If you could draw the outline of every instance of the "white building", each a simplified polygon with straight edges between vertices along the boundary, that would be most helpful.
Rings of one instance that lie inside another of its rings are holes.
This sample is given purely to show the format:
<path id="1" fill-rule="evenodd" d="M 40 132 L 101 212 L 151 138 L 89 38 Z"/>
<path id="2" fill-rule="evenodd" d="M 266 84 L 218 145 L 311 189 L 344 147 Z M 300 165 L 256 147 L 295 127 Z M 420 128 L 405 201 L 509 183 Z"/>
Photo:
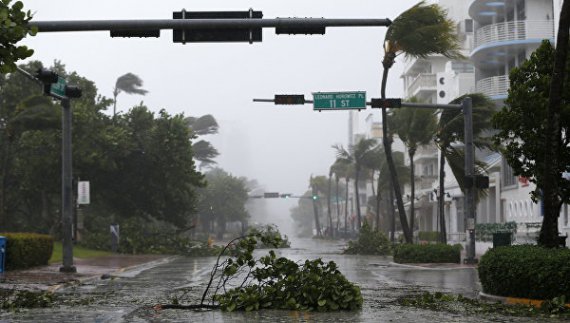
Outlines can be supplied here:
<path id="1" fill-rule="evenodd" d="M 417 97 L 421 102 L 434 103 L 446 103 L 463 94 L 477 92 L 485 94 L 495 101 L 499 109 L 506 97 L 509 84 L 508 75 L 510 70 L 529 57 L 545 38 L 554 41 L 562 0 L 440 0 L 439 4 L 448 10 L 448 16 L 457 22 L 457 30 L 462 43 L 463 53 L 468 59 L 464 61 L 454 61 L 440 55 L 431 56 L 425 59 L 411 59 L 406 61 L 402 77 L 406 97 Z M 477 158 L 487 163 L 490 180 L 490 186 L 486 196 L 479 201 L 476 215 L 478 223 L 502 223 L 512 221 L 518 222 L 519 235 L 532 237 L 542 219 L 540 204 L 533 204 L 529 194 L 535 187 L 524 178 L 514 177 L 510 168 L 497 153 L 477 152 Z M 439 227 L 436 195 L 433 190 L 438 188 L 439 153 L 434 145 L 418 149 L 415 160 L 416 186 L 416 195 L 419 199 L 416 203 L 416 231 L 436 231 Z M 465 219 L 463 209 L 463 195 L 451 173 L 447 166 L 445 184 L 446 190 L 449 194 L 445 196 L 445 221 L 450 240 L 460 241 L 465 238 Z M 366 126 L 367 137 L 381 137 L 381 124 L 370 119 Z M 561 214 L 559 226 L 562 233 L 569 232 L 568 207 L 564 206 Z M 393 149 L 397 151 L 403 149 L 401 142 Z M 404 187 L 404 200 L 408 193 Z M 367 195 L 371 194 L 369 187 Z"/>

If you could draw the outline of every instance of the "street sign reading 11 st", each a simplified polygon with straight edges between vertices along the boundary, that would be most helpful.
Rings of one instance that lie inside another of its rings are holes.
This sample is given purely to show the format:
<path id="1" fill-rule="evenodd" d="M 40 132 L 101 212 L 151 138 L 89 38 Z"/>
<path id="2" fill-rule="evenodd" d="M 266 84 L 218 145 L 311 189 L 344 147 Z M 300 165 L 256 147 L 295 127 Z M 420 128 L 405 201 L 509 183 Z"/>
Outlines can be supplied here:
<path id="1" fill-rule="evenodd" d="M 313 99 L 314 105 L 313 110 L 355 110 L 366 109 L 366 92 L 362 91 L 358 91 L 354 92 L 317 92 L 313 93 Z"/>

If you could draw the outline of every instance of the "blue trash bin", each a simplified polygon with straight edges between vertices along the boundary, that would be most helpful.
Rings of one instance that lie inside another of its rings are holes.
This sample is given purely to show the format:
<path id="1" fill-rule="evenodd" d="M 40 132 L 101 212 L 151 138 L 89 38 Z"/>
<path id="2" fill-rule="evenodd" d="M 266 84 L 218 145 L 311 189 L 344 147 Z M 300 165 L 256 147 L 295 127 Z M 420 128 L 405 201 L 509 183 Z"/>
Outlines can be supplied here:
<path id="1" fill-rule="evenodd" d="M 5 266 L 6 250 L 6 246 L 7 238 L 2 236 L 0 236 L 0 274 L 3 274 L 5 270 Z"/>

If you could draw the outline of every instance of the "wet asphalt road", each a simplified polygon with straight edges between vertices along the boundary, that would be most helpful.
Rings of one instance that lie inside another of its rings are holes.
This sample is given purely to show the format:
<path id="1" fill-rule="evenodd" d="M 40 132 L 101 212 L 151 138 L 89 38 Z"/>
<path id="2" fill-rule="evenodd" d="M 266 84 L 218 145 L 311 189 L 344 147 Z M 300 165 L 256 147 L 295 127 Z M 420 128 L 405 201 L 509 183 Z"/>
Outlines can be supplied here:
<path id="1" fill-rule="evenodd" d="M 364 300 L 363 309 L 355 312 L 309 313 L 290 311 L 261 311 L 250 313 L 226 313 L 219 311 L 196 312 L 185 310 L 152 310 L 153 305 L 171 303 L 177 298 L 184 303 L 198 303 L 214 263 L 215 257 L 197 258 L 177 257 L 168 263 L 140 270 L 125 272 L 113 279 L 93 281 L 82 285 L 64 288 L 58 291 L 61 298 L 69 300 L 73 305 L 62 305 L 55 308 L 27 310 L 0 314 L 0 322 L 226 322 L 501 322 L 535 322 L 531 319 L 507 317 L 478 317 L 425 310 L 399 306 L 395 301 L 399 296 L 425 291 L 438 291 L 475 297 L 479 290 L 476 270 L 472 268 L 461 268 L 452 270 L 405 268 L 391 265 L 391 257 L 340 255 L 344 243 L 306 239 L 294 241 L 291 249 L 282 249 L 277 253 L 296 261 L 321 257 L 326 261 L 333 260 L 338 264 L 341 272 L 361 287 Z"/>

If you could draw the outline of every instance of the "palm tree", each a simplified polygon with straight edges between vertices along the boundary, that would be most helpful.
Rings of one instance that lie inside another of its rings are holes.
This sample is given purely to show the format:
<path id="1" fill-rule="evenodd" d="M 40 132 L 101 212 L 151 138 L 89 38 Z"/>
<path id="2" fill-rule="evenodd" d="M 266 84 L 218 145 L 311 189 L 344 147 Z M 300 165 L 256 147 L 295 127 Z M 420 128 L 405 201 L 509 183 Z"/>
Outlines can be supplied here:
<path id="1" fill-rule="evenodd" d="M 185 120 L 188 126 L 192 131 L 195 136 L 200 136 L 204 135 L 215 134 L 218 132 L 219 126 L 216 120 L 213 116 L 208 114 L 197 118 L 195 117 L 187 117 Z M 209 166 L 216 163 L 213 159 L 219 155 L 219 152 L 208 141 L 200 140 L 193 144 L 192 147 L 194 158 L 200 162 L 200 167 Z"/>
<path id="2" fill-rule="evenodd" d="M 415 178 L 414 157 L 418 147 L 424 146 L 432 142 L 433 136 L 435 132 L 437 121 L 436 117 L 433 111 L 414 108 L 403 108 L 393 111 L 392 119 L 395 132 L 408 148 L 408 153 L 410 160 L 410 193 L 411 197 L 410 216 L 410 227 L 413 233 L 414 227 L 415 187 Z"/>
<path id="3" fill-rule="evenodd" d="M 114 103 L 113 110 L 113 117 L 116 115 L 117 97 L 121 92 L 128 94 L 137 94 L 144 95 L 149 92 L 141 88 L 143 85 L 142 79 L 138 76 L 132 73 L 126 73 L 118 78 L 115 86 L 113 90 Z"/>
<path id="4" fill-rule="evenodd" d="M 310 186 L 312 195 L 314 215 L 315 219 L 315 225 L 318 238 L 321 236 L 321 229 L 319 217 L 318 207 L 320 203 L 319 193 L 327 192 L 325 188 L 327 180 L 325 176 L 315 176 L 317 177 L 310 176 Z"/>
<path id="5" fill-rule="evenodd" d="M 346 163 L 341 160 L 336 159 L 334 163 L 331 167 L 331 170 L 335 177 L 336 196 L 337 222 L 336 230 L 338 231 L 339 227 L 340 219 L 340 191 L 339 187 L 340 179 L 347 177 L 346 172 L 347 174 L 348 170 Z"/>
<path id="6" fill-rule="evenodd" d="M 455 23 L 448 19 L 444 10 L 436 4 L 427 4 L 422 1 L 406 11 L 396 18 L 387 30 L 384 46 L 385 55 L 382 63 L 384 68 L 381 89 L 382 100 L 386 98 L 385 92 L 389 69 L 393 66 L 396 57 L 403 53 L 408 57 L 423 58 L 433 54 L 441 54 L 449 58 L 461 58 L 459 42 L 454 30 Z M 389 167 L 403 231 L 407 243 L 412 243 L 413 237 L 408 225 L 401 192 L 399 185 L 391 148 L 392 140 L 389 135 L 388 126 L 387 110 L 384 106 L 382 110 L 383 130 L 383 141 L 387 162 Z"/>
<path id="7" fill-rule="evenodd" d="M 355 181 L 354 185 L 355 189 L 355 196 L 357 213 L 358 229 L 361 227 L 361 213 L 360 209 L 359 186 L 359 179 L 361 171 L 364 166 L 372 156 L 374 147 L 376 144 L 376 140 L 372 139 L 361 139 L 353 146 L 349 147 L 348 151 L 341 146 L 337 145 L 333 146 L 337 152 L 337 159 L 345 160 L 345 162 L 353 164 L 355 169 Z"/>
<path id="8" fill-rule="evenodd" d="M 447 243 L 444 213 L 444 186 L 445 174 L 444 170 L 446 161 L 447 161 L 462 191 L 465 187 L 464 178 L 465 171 L 464 166 L 464 154 L 456 148 L 451 145 L 454 143 L 463 142 L 464 134 L 464 118 L 462 112 L 457 109 L 447 109 L 442 111 L 437 127 L 435 141 L 437 146 L 440 151 L 439 190 L 439 217 L 441 234 L 440 241 L 443 243 Z M 475 94 L 467 94 L 453 100 L 450 104 L 458 104 L 462 102 L 465 97 L 471 97 L 473 106 L 473 135 L 475 147 L 488 149 L 492 148 L 490 138 L 484 137 L 485 132 L 491 128 L 491 117 L 494 111 L 495 104 L 485 96 L 477 93 Z M 481 166 L 477 170 L 481 172 Z"/>

